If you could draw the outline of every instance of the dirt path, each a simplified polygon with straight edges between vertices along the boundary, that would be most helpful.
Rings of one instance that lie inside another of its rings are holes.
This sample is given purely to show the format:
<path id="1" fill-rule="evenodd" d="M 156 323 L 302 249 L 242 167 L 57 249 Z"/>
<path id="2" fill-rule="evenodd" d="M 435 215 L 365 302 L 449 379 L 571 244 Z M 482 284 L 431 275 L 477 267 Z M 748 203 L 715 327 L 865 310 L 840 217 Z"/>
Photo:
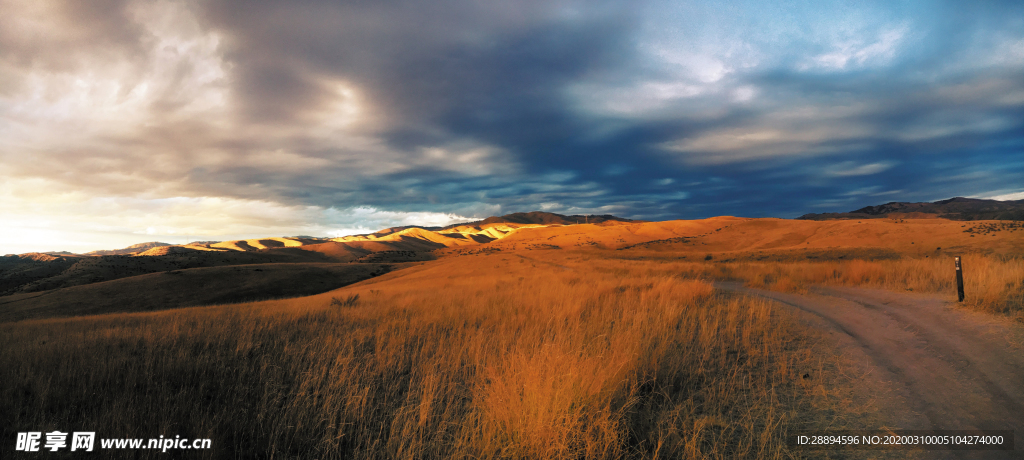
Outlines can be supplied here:
<path id="1" fill-rule="evenodd" d="M 863 366 L 865 390 L 880 393 L 872 396 L 880 400 L 893 429 L 976 430 L 1015 430 L 1015 452 L 993 452 L 936 451 L 924 452 L 925 458 L 1024 458 L 1024 347 L 1021 343 L 1021 328 L 992 316 L 955 309 L 940 297 L 857 288 L 815 287 L 806 294 L 790 294 L 746 288 L 741 283 L 724 282 L 715 284 L 720 288 L 769 298 L 797 309 L 808 322 L 832 334 L 845 354 Z"/>

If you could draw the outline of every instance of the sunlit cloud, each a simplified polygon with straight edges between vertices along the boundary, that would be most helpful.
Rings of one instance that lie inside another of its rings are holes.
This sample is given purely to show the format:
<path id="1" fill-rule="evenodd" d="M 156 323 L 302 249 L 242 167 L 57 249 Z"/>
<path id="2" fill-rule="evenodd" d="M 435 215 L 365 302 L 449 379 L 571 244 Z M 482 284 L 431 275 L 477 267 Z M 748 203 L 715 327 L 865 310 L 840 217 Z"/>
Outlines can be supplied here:
<path id="1" fill-rule="evenodd" d="M 843 162 L 830 167 L 825 175 L 836 177 L 863 176 L 877 174 L 891 168 L 895 165 L 890 162 L 882 162 L 858 165 L 851 162 Z"/>
<path id="2" fill-rule="evenodd" d="M 798 216 L 821 204 L 869 205 L 880 199 L 939 199 L 953 196 L 1014 196 L 1024 168 L 1024 25 L 1019 1 L 962 5 L 877 2 L 671 2 L 574 1 L 501 3 L 448 0 L 426 4 L 400 3 L 298 5 L 290 2 L 181 1 L 39 2 L 12 0 L 0 4 L 5 23 L 0 30 L 0 175 L 5 241 L 40 249 L 111 248 L 151 239 L 305 234 L 328 235 L 518 211 L 611 212 L 634 218 L 696 218 L 713 214 Z"/>
<path id="3" fill-rule="evenodd" d="M 1024 200 L 1024 190 L 1020 191 L 1008 193 L 996 192 L 997 194 L 993 195 L 989 194 L 978 196 L 978 198 L 997 200 L 1004 201 Z"/>
<path id="4" fill-rule="evenodd" d="M 412 212 L 390 211 L 364 206 L 343 209 L 298 205 L 289 206 L 267 201 L 236 199 L 220 197 L 176 197 L 149 199 L 109 196 L 91 196 L 76 192 L 54 195 L 38 191 L 37 187 L 47 185 L 34 180 L 5 184 L 0 191 L 0 214 L 4 215 L 5 225 L 0 228 L 0 253 L 60 250 L 82 252 L 156 240 L 176 244 L 199 240 L 226 240 L 277 235 L 339 236 L 371 232 L 387 227 L 409 225 L 445 225 L 473 220 L 473 215 L 461 215 L 455 212 Z M 466 205 L 463 210 L 481 217 L 500 208 L 475 209 Z M 79 235 L 70 239 L 60 235 Z"/>
<path id="5" fill-rule="evenodd" d="M 810 127 L 769 127 L 733 128 L 702 134 L 698 136 L 670 142 L 662 145 L 666 151 L 680 154 L 684 162 L 697 165 L 724 164 L 779 157 L 832 154 L 862 148 L 862 145 L 852 141 L 865 137 L 867 133 L 854 127 L 831 126 L 826 124 Z"/>

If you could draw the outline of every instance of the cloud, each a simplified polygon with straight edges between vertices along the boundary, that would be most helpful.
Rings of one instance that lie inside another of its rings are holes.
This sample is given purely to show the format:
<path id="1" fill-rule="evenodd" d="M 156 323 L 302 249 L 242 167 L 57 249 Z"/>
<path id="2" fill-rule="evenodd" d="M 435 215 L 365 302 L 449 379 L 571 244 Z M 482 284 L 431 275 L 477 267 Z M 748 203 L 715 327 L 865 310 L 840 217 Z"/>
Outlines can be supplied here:
<path id="1" fill-rule="evenodd" d="M 989 193 L 1023 181 L 1024 111 L 1024 28 L 1019 1 L 971 4 L 864 2 L 667 2 L 576 1 L 478 2 L 463 0 L 377 2 L 104 0 L 95 3 L 6 1 L 0 6 L 6 21 L 0 32 L 0 184 L 44 184 L 6 205 L 27 226 L 64 219 L 90 231 L 135 235 L 134 231 L 189 228 L 175 217 L 195 210 L 211 217 L 193 231 L 273 234 L 290 229 L 335 230 L 333 210 L 367 209 L 426 219 L 539 209 L 611 211 L 636 218 L 703 217 L 714 214 L 794 216 L 820 203 L 873 204 L 874 194 L 904 189 L 906 200 Z M 99 216 L 95 226 L 72 206 L 52 204 L 73 198 L 82 208 L 97 211 L 107 202 L 128 225 L 122 228 Z M 354 213 L 360 217 L 338 228 L 366 228 L 386 222 L 385 214 Z"/>
<path id="2" fill-rule="evenodd" d="M 338 236 L 371 232 L 387 227 L 407 225 L 445 225 L 473 220 L 501 209 L 496 207 L 465 206 L 454 212 L 395 212 L 364 206 L 342 208 L 299 205 L 283 205 L 272 201 L 236 199 L 221 197 L 176 197 L 145 199 L 116 196 L 93 196 L 78 192 L 55 194 L 46 192 L 47 182 L 38 180 L 6 182 L 0 189 L 0 212 L 4 215 L 5 225 L 0 230 L 0 253 L 18 253 L 31 251 L 70 250 L 76 252 L 115 248 L 127 241 L 131 244 L 156 240 L 177 244 L 195 240 L 224 240 L 285 235 Z M 78 236 L 73 240 L 54 237 L 65 233 L 72 228 Z"/>
<path id="3" fill-rule="evenodd" d="M 1024 200 L 1024 191 L 1019 191 L 1010 193 L 994 192 L 998 194 L 986 194 L 978 197 L 981 198 L 994 200 L 1007 201 Z"/>
<path id="4" fill-rule="evenodd" d="M 877 174 L 893 167 L 894 163 L 884 162 L 880 162 L 867 164 L 857 165 L 850 162 L 844 162 L 835 165 L 826 173 L 828 176 L 837 177 L 862 176 Z"/>
<path id="5" fill-rule="evenodd" d="M 700 165 L 734 163 L 783 156 L 834 154 L 860 147 L 857 143 L 849 143 L 864 134 L 852 128 L 821 126 L 807 129 L 730 128 L 702 134 L 698 136 L 664 144 L 664 148 L 669 151 L 682 153 L 685 163 Z"/>
<path id="6" fill-rule="evenodd" d="M 802 70 L 819 69 L 835 71 L 847 69 L 855 66 L 859 67 L 869 65 L 885 65 L 892 61 L 896 54 L 897 50 L 908 30 L 908 25 L 902 25 L 898 27 L 882 30 L 876 37 L 865 42 L 863 36 L 838 42 L 831 45 L 832 49 L 825 53 L 811 57 L 807 62 L 798 67 Z"/>

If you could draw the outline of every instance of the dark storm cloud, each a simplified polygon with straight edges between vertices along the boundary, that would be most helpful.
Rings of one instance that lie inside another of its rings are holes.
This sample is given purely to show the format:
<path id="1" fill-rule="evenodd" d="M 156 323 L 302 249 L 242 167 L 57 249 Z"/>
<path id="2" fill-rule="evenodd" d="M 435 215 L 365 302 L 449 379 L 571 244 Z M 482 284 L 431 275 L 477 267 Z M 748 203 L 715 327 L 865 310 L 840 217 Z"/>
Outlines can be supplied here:
<path id="1" fill-rule="evenodd" d="M 303 4 L 215 2 L 204 6 L 203 22 L 225 36 L 225 55 L 232 65 L 232 92 L 240 119 L 269 125 L 301 122 L 303 113 L 317 110 L 331 95 L 330 81 L 340 81 L 359 89 L 378 122 L 366 128 L 414 168 L 355 179 L 361 189 L 345 193 L 306 193 L 298 183 L 289 195 L 327 206 L 353 205 L 338 196 L 358 196 L 362 204 L 419 207 L 419 202 L 510 200 L 509 189 L 532 196 L 530 184 L 554 172 L 591 167 L 593 158 L 572 143 L 588 126 L 566 104 L 563 87 L 596 68 L 628 64 L 633 60 L 629 35 L 637 20 L 631 5 L 563 2 L 505 4 L 472 2 Z M 423 148 L 443 148 L 470 141 L 496 149 L 518 168 L 491 173 L 479 189 L 480 178 L 452 172 L 448 165 L 417 161 Z M 232 184 L 281 183 L 273 172 L 233 168 L 219 177 Z M 304 153 L 328 159 L 348 156 L 346 145 Z M 210 179 L 210 170 L 194 170 L 192 176 Z M 250 148 L 261 148 L 264 140 L 256 138 Z M 578 185 L 551 183 L 573 191 Z M 541 191 L 541 196 L 574 199 Z M 289 139 L 285 145 L 292 147 L 302 140 Z M 347 176 L 342 165 L 335 165 L 340 175 Z M 598 145 L 589 153 L 608 148 Z"/>
<path id="2" fill-rule="evenodd" d="M 793 217 L 807 212 L 841 211 L 892 200 L 934 200 L 952 196 L 1019 192 L 1024 185 L 1024 17 L 1020 3 L 802 3 L 552 2 L 446 2 L 70 2 L 39 9 L 26 2 L 4 7 L 24 19 L 0 30 L 0 125 L 2 165 L 10 177 L 47 179 L 56 190 L 102 196 L 224 198 L 339 209 L 365 206 L 388 211 L 468 213 L 500 211 L 608 212 L 648 219 L 691 218 L 722 214 Z"/>
<path id="3" fill-rule="evenodd" d="M 236 67 L 237 95 L 250 116 L 264 116 L 268 107 L 279 106 L 294 110 L 314 102 L 300 93 L 317 90 L 309 80 L 328 76 L 356 83 L 395 128 L 431 130 L 452 128 L 443 122 L 465 123 L 518 113 L 531 106 L 535 111 L 559 102 L 552 99 L 559 86 L 605 60 L 613 59 L 630 21 L 631 9 L 624 5 L 585 4 L 572 2 L 523 2 L 512 5 L 502 2 L 445 1 L 441 2 L 275 2 L 214 2 L 208 5 L 205 20 L 227 36 L 227 55 Z"/>

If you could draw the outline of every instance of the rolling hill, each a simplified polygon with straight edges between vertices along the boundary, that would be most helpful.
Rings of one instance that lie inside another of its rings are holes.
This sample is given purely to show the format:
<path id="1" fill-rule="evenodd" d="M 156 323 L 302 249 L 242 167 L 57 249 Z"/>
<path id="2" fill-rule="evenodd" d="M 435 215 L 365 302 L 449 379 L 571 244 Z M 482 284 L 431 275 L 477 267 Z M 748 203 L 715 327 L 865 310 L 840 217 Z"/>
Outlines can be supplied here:
<path id="1" fill-rule="evenodd" d="M 533 212 L 508 214 L 503 216 L 492 216 L 480 221 L 461 224 L 455 224 L 445 227 L 445 229 L 463 226 L 477 226 L 491 224 L 515 224 L 526 225 L 531 224 L 547 226 L 552 225 L 595 224 L 606 222 L 632 222 L 632 220 L 621 218 L 611 215 L 564 215 L 546 212 L 535 211 Z"/>
<path id="2" fill-rule="evenodd" d="M 24 293 L 0 297 L 0 321 L 14 321 L 34 318 L 70 316 L 119 312 L 151 311 L 210 304 L 231 303 L 318 294 L 390 272 L 395 266 L 378 264 L 292 263 L 257 264 L 180 269 L 38 292 Z"/>
<path id="3" fill-rule="evenodd" d="M 168 243 L 156 242 L 146 242 L 132 245 L 122 249 L 112 250 L 104 250 L 94 251 L 84 254 L 87 255 L 97 256 L 108 255 L 126 255 L 140 253 L 144 252 L 153 248 L 163 247 L 172 245 Z"/>
<path id="4" fill-rule="evenodd" d="M 25 254 L 0 258 L 0 296 L 22 292 L 36 292 L 82 285 L 172 270 L 268 263 L 324 263 L 339 262 L 335 259 L 320 253 L 289 248 L 272 251 L 256 252 L 227 251 L 215 252 L 188 250 L 178 246 L 165 246 L 151 249 L 145 252 L 161 251 L 161 255 L 54 256 L 42 254 Z"/>
<path id="5" fill-rule="evenodd" d="M 173 245 L 157 242 L 142 243 L 120 249 L 97 251 L 82 255 L 33 253 L 0 257 L 0 303 L 12 296 L 23 299 L 28 294 L 47 292 L 121 280 L 116 286 L 150 286 L 152 274 L 213 268 L 236 267 L 258 264 L 383 264 L 433 260 L 437 250 L 460 247 L 475 247 L 503 239 L 521 230 L 549 226 L 572 225 L 578 219 L 601 223 L 627 222 L 614 216 L 570 216 L 541 212 L 511 214 L 442 228 L 410 226 L 385 229 L 371 234 L 347 236 L 333 239 L 309 237 L 274 237 L 216 242 L 195 242 L 185 245 Z M 78 305 L 63 294 L 49 297 Z M 212 276 L 233 272 L 209 270 L 202 272 Z M 171 289 L 168 283 L 157 283 L 151 289 Z M 268 279 L 266 289 L 275 293 L 274 281 Z M 216 289 L 234 292 L 224 285 Z M 68 292 L 91 292 L 83 289 Z M 199 297 L 189 300 L 199 302 Z"/>
<path id="6" fill-rule="evenodd" d="M 921 218 L 937 217 L 953 220 L 1005 220 L 1024 221 L 1024 200 L 1005 201 L 956 197 L 929 203 L 892 202 L 875 206 L 869 206 L 849 212 L 837 213 L 806 214 L 797 218 L 804 220 L 854 219 L 888 218 L 886 217 Z"/>
<path id="7" fill-rule="evenodd" d="M 261 295 L 303 295 L 311 292 L 287 286 L 303 282 L 302 267 L 338 265 L 331 269 L 361 273 L 368 268 L 340 268 L 372 264 L 398 264 L 485 253 L 528 254 L 532 251 L 570 250 L 583 254 L 594 252 L 626 259 L 667 258 L 695 261 L 885 259 L 938 257 L 971 252 L 1009 256 L 1024 255 L 1024 223 L 993 220 L 964 222 L 939 218 L 902 218 L 891 210 L 926 209 L 955 209 L 956 200 L 939 204 L 940 207 L 889 205 L 866 210 L 889 219 L 794 219 L 719 217 L 705 219 L 650 222 L 613 218 L 595 219 L 598 223 L 564 224 L 566 217 L 544 213 L 528 213 L 446 227 L 397 227 L 369 234 L 327 239 L 302 237 L 268 238 L 176 246 L 152 244 L 149 249 L 117 255 L 60 255 L 35 253 L 0 257 L 0 304 L 29 299 L 43 292 L 46 302 L 60 301 L 74 311 L 101 311 L 107 307 L 85 305 L 75 298 L 105 298 L 92 292 L 105 292 L 114 300 L 113 292 L 149 292 L 153 295 L 184 299 L 169 304 L 191 305 L 227 299 L 210 293 L 181 297 L 166 290 L 209 289 L 239 298 L 235 293 L 249 291 L 226 284 L 172 283 L 162 276 L 167 273 L 201 274 L 229 279 L 244 271 L 264 285 L 255 291 Z M 260 274 L 245 268 L 254 265 L 282 267 Z M 103 284 L 105 291 L 83 289 Z M 170 305 L 162 300 L 153 305 Z"/>

